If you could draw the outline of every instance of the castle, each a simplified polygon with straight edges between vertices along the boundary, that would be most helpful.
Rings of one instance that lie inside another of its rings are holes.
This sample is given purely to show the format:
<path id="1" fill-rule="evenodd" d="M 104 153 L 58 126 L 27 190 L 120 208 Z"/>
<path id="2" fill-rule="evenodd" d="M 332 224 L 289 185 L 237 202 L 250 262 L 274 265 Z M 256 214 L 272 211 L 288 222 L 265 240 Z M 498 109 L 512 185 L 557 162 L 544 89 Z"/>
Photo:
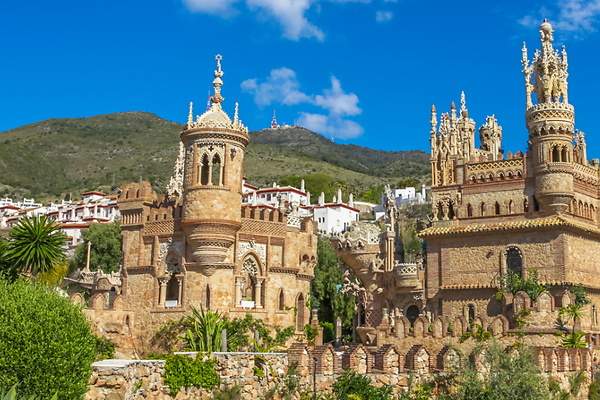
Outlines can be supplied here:
<path id="1" fill-rule="evenodd" d="M 354 273 L 347 278 L 346 289 L 360 298 L 356 329 L 360 342 L 368 344 L 398 343 L 406 327 L 438 325 L 445 332 L 450 325 L 462 332 L 474 323 L 506 333 L 516 328 L 516 314 L 522 309 L 533 310 L 527 329 L 533 334 L 554 332 L 558 308 L 574 301 L 569 288 L 580 284 L 585 288 L 591 301 L 579 323 L 591 340 L 600 330 L 598 319 L 599 294 L 600 228 L 597 215 L 600 184 L 600 166 L 587 160 L 584 133 L 575 129 L 575 113 L 568 96 L 568 63 L 566 50 L 557 51 L 553 46 L 553 27 L 545 20 L 540 26 L 541 46 L 530 61 L 525 44 L 522 50 L 522 67 L 525 83 L 525 115 L 528 132 L 526 153 L 504 154 L 502 147 L 503 129 L 495 116 L 489 116 L 479 130 L 479 149 L 475 143 L 476 122 L 470 117 L 463 92 L 459 110 L 452 104 L 449 113 L 442 113 L 438 121 L 436 108 L 432 106 L 430 138 L 431 142 L 432 218 L 431 225 L 419 233 L 425 243 L 424 260 L 413 264 L 404 263 L 398 248 L 398 213 L 391 193 L 387 194 L 385 229 L 359 222 L 337 242 L 338 253 Z M 525 279 L 535 273 L 548 289 L 541 298 L 531 299 L 525 294 L 496 299 L 501 281 L 511 272 Z M 543 308 L 545 315 L 533 315 Z"/>
<path id="2" fill-rule="evenodd" d="M 285 202 L 281 201 L 278 206 L 242 204 L 244 152 L 249 141 L 248 130 L 239 119 L 237 103 L 232 120 L 223 109 L 221 56 L 217 56 L 213 83 L 214 91 L 207 111 L 195 118 L 190 103 L 189 118 L 181 134 L 180 153 L 166 195 L 160 196 L 153 191 L 149 182 L 132 183 L 125 186 L 118 198 L 122 227 L 123 251 L 122 285 L 118 294 L 108 297 L 99 284 L 92 299 L 96 323 L 103 325 L 102 311 L 107 307 L 125 314 L 117 331 L 129 331 L 134 338 L 146 341 L 165 320 L 180 318 L 193 307 L 215 310 L 231 317 L 242 317 L 248 313 L 270 325 L 294 326 L 300 334 L 309 318 L 307 302 L 316 259 L 317 239 L 311 219 L 300 216 Z"/>

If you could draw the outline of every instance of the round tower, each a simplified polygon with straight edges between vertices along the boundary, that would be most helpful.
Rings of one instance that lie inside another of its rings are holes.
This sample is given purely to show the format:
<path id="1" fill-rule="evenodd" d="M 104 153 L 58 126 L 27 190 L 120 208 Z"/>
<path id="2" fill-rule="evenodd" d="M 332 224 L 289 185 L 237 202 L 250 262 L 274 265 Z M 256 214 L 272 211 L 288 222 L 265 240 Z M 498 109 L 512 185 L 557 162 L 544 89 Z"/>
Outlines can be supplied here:
<path id="1" fill-rule="evenodd" d="M 540 26 L 541 42 L 541 49 L 535 51 L 532 63 L 528 61 L 527 49 L 524 44 L 522 51 L 522 63 L 526 89 L 526 121 L 529 134 L 529 159 L 535 181 L 535 197 L 543 213 L 559 213 L 567 210 L 573 196 L 573 155 L 574 107 L 568 103 L 568 66 L 566 50 L 558 51 L 553 48 L 553 29 L 549 21 L 545 20 Z M 531 96 L 535 94 L 535 101 Z"/>
<path id="2" fill-rule="evenodd" d="M 221 94 L 223 71 L 221 67 L 222 56 L 217 55 L 213 81 L 214 93 L 211 97 L 207 111 L 194 119 L 191 102 L 187 124 L 181 134 L 181 139 L 185 149 L 185 158 L 183 192 L 183 209 L 182 224 L 188 243 L 192 250 L 194 261 L 200 265 L 207 265 L 233 261 L 231 249 L 237 233 L 241 226 L 241 211 L 243 164 L 245 149 L 249 141 L 248 130 L 238 118 L 238 107 L 236 103 L 233 121 L 222 108 L 223 98 Z"/>

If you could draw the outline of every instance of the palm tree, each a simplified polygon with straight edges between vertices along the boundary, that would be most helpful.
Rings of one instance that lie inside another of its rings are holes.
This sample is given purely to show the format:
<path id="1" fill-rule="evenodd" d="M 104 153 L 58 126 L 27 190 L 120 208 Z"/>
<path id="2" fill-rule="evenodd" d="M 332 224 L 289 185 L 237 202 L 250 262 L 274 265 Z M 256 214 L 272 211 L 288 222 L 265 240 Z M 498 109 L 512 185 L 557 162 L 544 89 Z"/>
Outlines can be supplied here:
<path id="1" fill-rule="evenodd" d="M 20 272 L 27 275 L 34 275 L 51 271 L 54 266 L 65 259 L 64 248 L 66 237 L 61 231 L 59 226 L 44 216 L 23 219 L 11 230 L 7 247 L 7 260 Z"/>
<path id="2" fill-rule="evenodd" d="M 586 339 L 584 333 L 576 330 L 577 321 L 581 319 L 583 315 L 583 304 L 573 303 L 559 309 L 559 318 L 566 317 L 572 322 L 571 332 L 563 334 L 562 346 L 566 348 L 583 348 L 587 347 Z"/>

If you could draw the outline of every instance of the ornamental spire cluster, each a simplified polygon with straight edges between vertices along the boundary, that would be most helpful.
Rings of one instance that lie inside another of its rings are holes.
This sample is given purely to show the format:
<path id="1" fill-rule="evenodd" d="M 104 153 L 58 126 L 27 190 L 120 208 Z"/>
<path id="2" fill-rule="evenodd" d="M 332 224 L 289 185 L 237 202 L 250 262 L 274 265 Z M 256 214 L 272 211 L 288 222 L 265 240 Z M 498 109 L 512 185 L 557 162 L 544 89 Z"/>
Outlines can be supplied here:
<path id="1" fill-rule="evenodd" d="M 527 46 L 523 43 L 521 64 L 525 80 L 526 96 L 526 105 L 528 110 L 534 106 L 532 94 L 536 95 L 537 104 L 548 103 L 556 103 L 569 104 L 568 99 L 568 62 L 566 49 L 563 47 L 560 52 L 553 47 L 554 33 L 552 25 L 545 19 L 540 26 L 541 49 L 535 51 L 532 62 L 529 62 Z"/>

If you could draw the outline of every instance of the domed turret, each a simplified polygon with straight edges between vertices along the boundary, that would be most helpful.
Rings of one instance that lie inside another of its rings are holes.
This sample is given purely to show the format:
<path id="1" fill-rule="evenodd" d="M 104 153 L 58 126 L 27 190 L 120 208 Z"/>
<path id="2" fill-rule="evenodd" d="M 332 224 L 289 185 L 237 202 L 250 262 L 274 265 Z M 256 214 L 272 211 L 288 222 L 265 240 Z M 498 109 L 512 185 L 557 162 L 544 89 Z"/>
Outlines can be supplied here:
<path id="1" fill-rule="evenodd" d="M 233 262 L 229 251 L 235 240 L 235 236 L 241 225 L 241 215 L 240 211 L 243 170 L 243 160 L 246 146 L 249 141 L 248 130 L 239 119 L 237 103 L 233 119 L 229 117 L 222 107 L 224 99 L 221 94 L 223 71 L 221 67 L 222 58 L 219 54 L 216 58 L 216 66 L 213 83 L 214 93 L 211 97 L 209 109 L 194 120 L 191 107 L 187 123 L 181 135 L 181 139 L 185 147 L 185 168 L 183 188 L 183 216 L 182 223 L 189 244 L 192 250 L 194 262 L 206 267 L 212 264 Z"/>

